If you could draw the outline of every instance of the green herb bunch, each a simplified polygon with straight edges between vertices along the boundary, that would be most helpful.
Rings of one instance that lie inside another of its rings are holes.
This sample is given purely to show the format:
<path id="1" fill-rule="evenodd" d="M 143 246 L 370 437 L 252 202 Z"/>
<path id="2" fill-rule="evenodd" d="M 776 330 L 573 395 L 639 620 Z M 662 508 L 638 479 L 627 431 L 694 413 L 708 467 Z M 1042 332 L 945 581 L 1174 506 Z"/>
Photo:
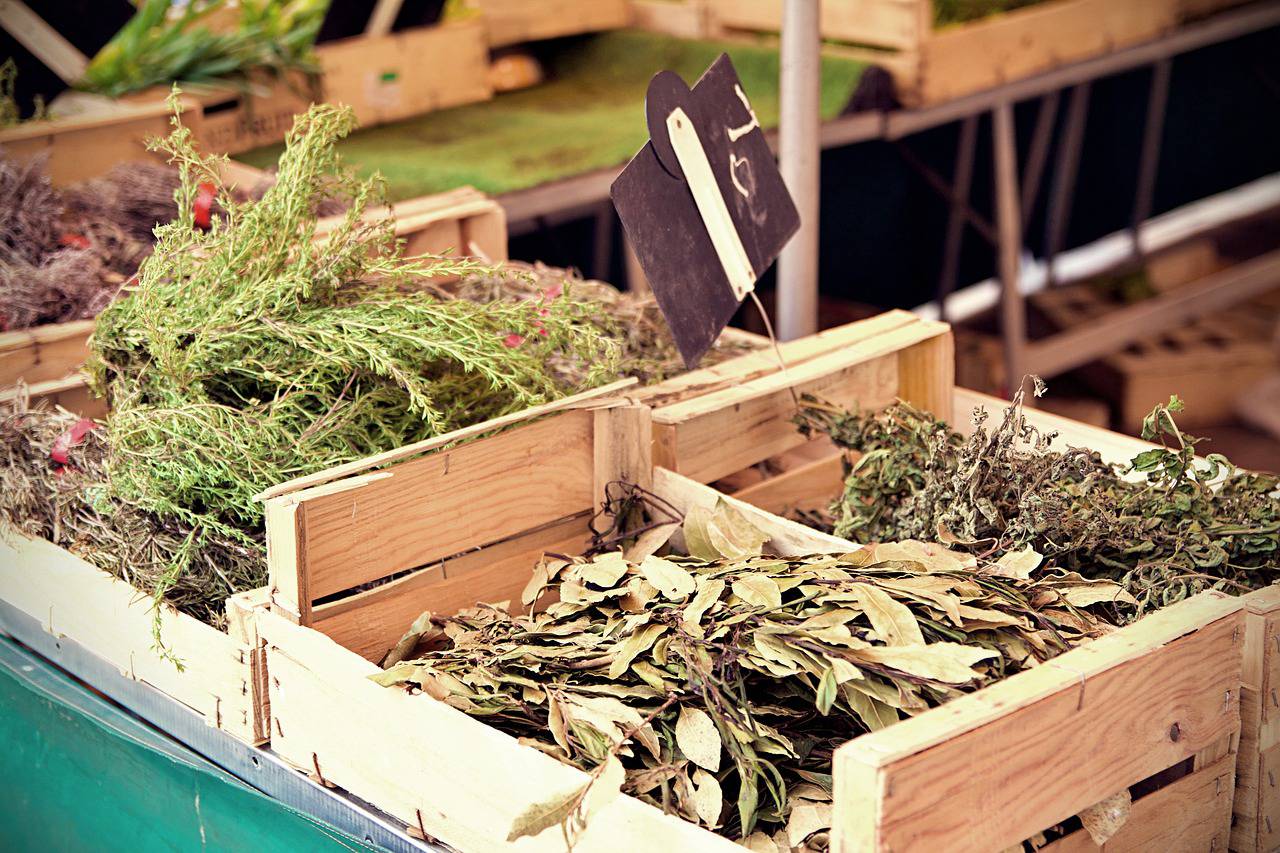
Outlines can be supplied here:
<path id="1" fill-rule="evenodd" d="M 256 545 L 263 514 L 253 495 L 273 484 L 562 396 L 615 376 L 617 347 L 590 322 L 589 310 L 566 293 L 555 298 L 482 304 L 436 296 L 418 287 L 432 276 L 475 273 L 479 264 L 445 257 L 402 258 L 391 220 L 361 221 L 367 206 L 380 200 L 377 183 L 357 180 L 340 163 L 334 144 L 355 126 L 350 109 L 317 105 L 295 122 L 275 181 L 258 202 L 237 204 L 221 185 L 217 160 L 199 156 L 177 116 L 171 136 L 154 144 L 179 167 L 178 218 L 157 230 L 156 246 L 127 295 L 100 314 L 91 343 L 90 376 L 95 390 L 107 397 L 113 410 L 107 424 L 110 496 L 166 517 Z M 321 243 L 313 242 L 318 204 L 335 193 L 349 202 L 343 222 Z M 225 211 L 207 231 L 192 227 L 202 183 L 212 185 Z M 572 357 L 590 366 L 576 386 L 565 385 L 546 367 L 548 361 Z"/>
<path id="2" fill-rule="evenodd" d="M 278 74 L 291 70 L 309 73 L 317 71 L 311 51 L 328 4 L 327 0 L 240 0 L 238 25 L 230 32 L 219 32 L 208 27 L 209 16 L 227 7 L 225 0 L 192 0 L 178 8 L 173 0 L 143 0 L 134 16 L 92 60 L 77 85 L 81 89 L 113 97 L 159 85 L 181 82 L 186 85 L 245 79 L 250 72 L 263 70 Z"/>
<path id="3" fill-rule="evenodd" d="M 835 533 L 862 542 L 911 537 L 938 541 L 977 553 L 997 555 L 1031 547 L 1047 556 L 1050 565 L 1120 582 L 1138 601 L 1131 618 L 1210 588 L 1238 593 L 1280 581 L 1280 478 L 1239 470 L 1217 453 L 1196 460 L 1197 439 L 1183 434 L 1172 417 L 1183 407 L 1177 398 L 1154 409 L 1144 422 L 1142 438 L 1162 445 L 1137 455 L 1127 466 L 1107 464 L 1097 453 L 1083 448 L 1056 449 L 1054 433 L 1043 433 L 1025 421 L 1020 391 L 995 428 L 987 428 L 985 411 L 974 412 L 975 431 L 966 439 L 933 416 L 900 402 L 879 413 L 844 412 L 810 400 L 801 417 L 802 428 L 828 434 L 839 445 L 861 454 L 848 470 L 844 493 L 832 508 Z"/>
<path id="4" fill-rule="evenodd" d="M 729 506 L 690 512 L 682 531 L 690 556 L 627 558 L 615 551 L 589 560 L 543 562 L 522 596 L 531 613 L 517 616 L 487 604 L 443 619 L 424 613 L 388 657 L 376 682 L 411 687 L 502 729 L 559 760 L 593 773 L 588 785 L 535 804 L 512 826 L 510 841 L 560 824 L 569 837 L 618 789 L 729 836 L 768 840 L 764 832 L 781 833 L 787 848 L 823 844 L 831 820 L 832 752 L 842 743 L 1042 661 L 1110 629 L 1086 609 L 1128 597 L 1116 584 L 1061 574 L 1026 580 L 1040 557 L 1028 551 L 995 563 L 917 542 L 884 544 L 845 555 L 785 559 L 761 555 L 767 537 Z"/>

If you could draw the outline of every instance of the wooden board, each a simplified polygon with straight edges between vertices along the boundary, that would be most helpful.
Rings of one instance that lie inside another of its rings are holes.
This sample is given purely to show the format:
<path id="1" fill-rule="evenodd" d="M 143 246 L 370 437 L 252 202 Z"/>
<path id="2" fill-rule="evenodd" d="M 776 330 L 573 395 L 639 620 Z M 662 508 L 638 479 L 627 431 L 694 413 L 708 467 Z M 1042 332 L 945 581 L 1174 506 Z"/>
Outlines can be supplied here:
<path id="1" fill-rule="evenodd" d="M 912 318 L 903 325 L 866 338 L 792 368 L 655 409 L 655 463 L 707 483 L 806 442 L 793 423 L 798 395 L 810 394 L 833 404 L 879 409 L 901 397 L 949 419 L 950 413 L 953 361 L 950 333 L 947 325 Z M 914 377 L 925 372 L 942 376 L 942 381 Z"/>
<path id="2" fill-rule="evenodd" d="M 1245 659 L 1241 700 L 1242 721 L 1234 807 L 1235 818 L 1230 841 L 1231 849 L 1240 853 L 1258 853 L 1280 849 L 1280 585 L 1244 595 L 1246 610 Z"/>
<path id="3" fill-rule="evenodd" d="M 913 79 L 897 77 L 900 101 L 911 107 L 939 103 L 1155 38 L 1173 29 L 1178 22 L 1178 0 L 1053 0 L 1003 14 L 935 31 L 918 46 Z"/>
<path id="4" fill-rule="evenodd" d="M 1143 779 L 1180 762 L 1238 730 L 1242 627 L 1240 599 L 1205 594 L 1158 612 L 1033 669 L 841 747 L 835 756 L 836 802 L 852 806 L 836 816 L 833 850 L 920 850 L 987 851 L 1012 845 Z"/>
<path id="5" fill-rule="evenodd" d="M 368 36 L 327 42 L 316 46 L 316 58 L 321 70 L 321 96 L 328 101 L 349 104 L 364 127 L 492 97 L 488 76 L 488 48 L 483 24 L 475 19 L 378 36 Z M 82 99 L 83 112 L 51 121 L 30 122 L 0 131 L 0 143 L 7 155 L 23 159 L 45 152 L 49 158 L 49 174 L 56 185 L 68 184 L 98 176 L 119 162 L 154 157 L 145 150 L 146 139 L 165 136 L 170 130 L 167 86 L 159 86 L 118 99 Z M 300 74 L 283 79 L 264 74 L 252 77 L 247 91 L 239 87 L 193 89 L 184 95 L 184 120 L 204 153 L 234 154 L 283 140 L 298 113 L 304 112 L 313 100 L 313 84 Z"/>
<path id="6" fill-rule="evenodd" d="M 88 339 L 95 325 L 91 319 L 65 323 L 44 325 L 29 329 L 0 333 L 0 387 L 9 387 L 22 380 L 30 384 L 65 378 L 77 371 L 88 355 Z"/>
<path id="7" fill-rule="evenodd" d="M 182 662 L 182 670 L 154 650 L 151 597 L 47 541 L 26 537 L 6 528 L 0 530 L 0 598 L 38 620 L 52 635 L 71 639 L 114 666 L 125 676 L 144 682 L 203 715 L 209 724 L 240 740 L 253 744 L 266 740 L 266 713 L 261 649 L 246 633 L 252 618 L 242 614 L 231 621 L 241 626 L 241 636 L 233 637 L 167 606 L 162 613 L 161 635 L 168 649 Z"/>
<path id="8" fill-rule="evenodd" d="M 487 31 L 488 44 L 494 48 L 520 43 L 624 27 L 631 23 L 632 16 L 629 2 L 625 0 L 475 0 Z"/>

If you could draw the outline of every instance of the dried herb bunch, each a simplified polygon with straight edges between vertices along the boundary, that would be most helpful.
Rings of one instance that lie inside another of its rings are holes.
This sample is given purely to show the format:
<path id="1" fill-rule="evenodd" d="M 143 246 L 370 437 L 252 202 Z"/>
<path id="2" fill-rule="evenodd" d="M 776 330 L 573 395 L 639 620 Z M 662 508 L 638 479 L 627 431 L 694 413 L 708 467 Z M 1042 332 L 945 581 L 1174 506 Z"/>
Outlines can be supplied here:
<path id="1" fill-rule="evenodd" d="M 391 653 L 375 680 L 387 686 L 405 685 L 487 721 L 565 763 L 593 772 L 589 785 L 535 804 L 513 824 L 510 840 L 561 824 L 570 842 L 594 810 L 619 789 L 731 837 L 770 844 L 768 833 L 779 833 L 784 847 L 824 847 L 831 814 L 831 754 L 841 743 L 1042 661 L 1110 628 L 1086 609 L 1127 595 L 1114 583 L 1061 574 L 1025 579 L 1040 558 L 1029 551 L 996 563 L 917 542 L 883 544 L 844 555 L 784 559 L 761 554 L 767 537 L 729 506 L 691 511 L 682 532 L 688 556 L 627 558 L 617 551 L 586 560 L 542 562 L 523 594 L 528 615 L 511 615 L 499 606 L 482 605 L 442 619 L 424 613 Z"/>
<path id="2" fill-rule="evenodd" d="M 1237 593 L 1280 581 L 1280 477 L 1235 469 L 1225 457 L 1212 453 L 1197 463 L 1194 451 L 1200 440 L 1182 433 L 1173 417 L 1183 407 L 1176 398 L 1154 409 L 1144 422 L 1142 437 L 1162 446 L 1136 455 L 1128 465 L 1106 464 L 1097 453 L 1083 448 L 1055 448 L 1055 433 L 1043 433 L 1025 421 L 1020 391 L 995 428 L 987 428 L 985 412 L 975 410 L 973 435 L 965 439 L 937 418 L 900 402 L 879 413 L 845 412 L 811 400 L 801 415 L 802 429 L 829 434 L 838 445 L 861 453 L 848 472 L 844 493 L 832 508 L 835 533 L 862 542 L 911 537 L 934 540 L 983 555 L 998 555 L 1030 547 L 1047 555 L 1047 565 L 1120 582 L 1138 603 L 1124 614 L 1128 619 L 1210 588 Z"/>
<path id="3" fill-rule="evenodd" d="M 176 217 L 177 170 L 157 163 L 136 162 L 117 165 L 104 177 L 60 191 L 53 187 L 44 170 L 45 158 L 35 158 L 23 163 L 0 157 L 0 303 L 3 307 L 0 329 L 18 329 L 40 324 L 92 318 L 108 304 L 151 251 L 154 227 Z"/>
<path id="4" fill-rule="evenodd" d="M 48 540 L 141 589 L 154 589 L 161 578 L 171 577 L 175 560 L 181 556 L 184 571 L 172 577 L 165 599 L 180 610 L 220 628 L 225 622 L 224 600 L 231 594 L 263 583 L 261 535 L 251 537 L 251 544 L 209 532 L 200 534 L 201 548 L 192 548 L 198 536 L 192 524 L 160 516 L 108 497 L 105 489 L 108 448 L 103 429 L 88 431 L 77 445 L 62 448 L 67 464 L 57 463 L 55 446 L 77 425 L 79 418 L 62 410 L 28 409 L 22 398 L 0 412 L 0 443 L 4 444 L 0 464 L 0 519 L 23 534 Z"/>
<path id="5" fill-rule="evenodd" d="M 340 164 L 333 145 L 355 125 L 350 109 L 318 105 L 298 118 L 280 162 L 278 179 L 257 202 L 243 204 L 226 197 L 216 159 L 199 156 L 178 116 L 171 136 L 154 144 L 174 161 L 181 176 L 176 220 L 157 229 L 156 249 L 139 270 L 137 284 L 98 317 L 88 366 L 92 384 L 113 408 L 106 425 L 108 496 L 194 530 L 190 554 L 219 537 L 259 549 L 262 509 L 253 494 L 270 485 L 579 390 L 558 381 L 544 366 L 550 358 L 571 355 L 590 366 L 581 379 L 585 386 L 613 377 L 618 348 L 589 321 L 586 308 L 567 293 L 556 299 L 483 305 L 429 294 L 411 284 L 430 275 L 474 273 L 478 263 L 441 257 L 401 258 L 392 221 L 362 221 L 367 206 L 380 200 L 377 183 L 358 181 Z M 341 224 L 320 244 L 314 243 L 316 201 L 337 188 L 350 205 Z M 201 183 L 214 184 L 226 213 L 206 230 L 193 228 L 193 205 Z M 153 588 L 158 597 L 186 571 L 187 552 L 183 550 Z M 511 334 L 527 341 L 520 347 L 508 346 Z"/>

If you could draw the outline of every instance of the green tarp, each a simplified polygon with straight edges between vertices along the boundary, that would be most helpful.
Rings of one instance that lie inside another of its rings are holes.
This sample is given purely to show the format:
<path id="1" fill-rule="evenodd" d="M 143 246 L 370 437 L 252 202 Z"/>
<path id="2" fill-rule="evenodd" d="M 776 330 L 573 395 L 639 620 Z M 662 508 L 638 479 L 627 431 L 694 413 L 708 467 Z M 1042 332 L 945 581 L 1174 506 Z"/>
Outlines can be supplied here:
<path id="1" fill-rule="evenodd" d="M 256 851 L 362 851 L 370 847 L 268 798 L 84 688 L 64 674 L 5 639 L 0 639 L 0 822 L 0 849 L 7 851 Z"/>
<path id="2" fill-rule="evenodd" d="M 643 102 L 650 77 L 662 68 L 677 71 L 691 86 L 720 53 L 728 51 L 762 125 L 776 127 L 778 112 L 779 56 L 775 48 L 750 44 L 684 40 L 640 31 L 615 31 L 585 39 L 557 52 L 548 64 L 548 82 L 532 88 L 496 96 L 492 101 L 436 112 L 407 121 L 358 131 L 339 147 L 346 160 L 366 176 L 378 170 L 388 182 L 389 197 L 401 200 L 469 185 L 491 194 L 500 194 L 627 162 L 648 139 Z M 858 84 L 864 64 L 845 58 L 823 55 L 821 113 L 825 120 L 840 114 Z M 283 146 L 272 146 L 236 157 L 261 168 L 273 167 Z"/>

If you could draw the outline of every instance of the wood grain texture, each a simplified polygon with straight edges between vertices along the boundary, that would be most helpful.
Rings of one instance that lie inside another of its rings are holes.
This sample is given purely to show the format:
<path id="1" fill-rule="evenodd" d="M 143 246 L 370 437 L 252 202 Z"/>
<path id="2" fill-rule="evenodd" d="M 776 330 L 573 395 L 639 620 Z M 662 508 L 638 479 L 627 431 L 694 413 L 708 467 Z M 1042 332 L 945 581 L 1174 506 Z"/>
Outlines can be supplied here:
<path id="1" fill-rule="evenodd" d="M 591 507 L 594 458 L 592 439 L 592 412 L 570 411 L 511 431 L 399 464 L 363 479 L 362 485 L 334 492 L 323 486 L 284 497 L 306 505 L 300 536 L 302 552 L 299 562 L 305 568 L 311 601 L 336 593 L 573 515 Z"/>
<path id="2" fill-rule="evenodd" d="M 1081 829 L 1040 849 L 1046 853 L 1141 853 L 1153 850 L 1226 851 L 1234 762 L 1233 754 L 1221 758 L 1213 764 L 1186 776 L 1134 802 L 1128 820 L 1104 846 L 1095 845 L 1087 832 Z"/>
<path id="3" fill-rule="evenodd" d="M 184 664 L 182 670 L 156 653 L 152 634 L 153 618 L 151 597 L 47 541 L 28 538 L 8 529 L 0 530 L 0 598 L 38 620 L 53 635 L 71 639 L 119 669 L 125 676 L 144 682 L 205 716 L 209 724 L 249 744 L 263 740 L 256 703 L 256 690 L 260 680 L 254 669 L 257 664 L 249 645 L 167 606 L 161 612 L 161 635 L 166 646 Z"/>
<path id="4" fill-rule="evenodd" d="M 770 477 L 761 482 L 732 493 L 733 497 L 772 513 L 785 516 L 795 510 L 826 508 L 844 489 L 844 455 L 837 451 L 824 457 Z"/>
<path id="5" fill-rule="evenodd" d="M 1154 38 L 1175 27 L 1178 17 L 1177 0 L 1053 0 L 1003 14 L 935 31 L 919 45 L 917 78 L 903 81 L 899 94 L 905 106 L 913 107 L 938 103 Z"/>
<path id="6" fill-rule="evenodd" d="M 834 764 L 837 808 L 833 841 L 837 850 L 977 850 L 1002 849 L 1056 823 L 1111 794 L 1177 763 L 1238 730 L 1243 616 L 1239 599 L 1206 593 L 1156 613 L 1049 662 L 879 732 L 856 739 L 838 750 Z"/>
<path id="7" fill-rule="evenodd" d="M 955 346 L 953 334 L 949 330 L 944 333 L 907 347 L 899 352 L 897 397 L 950 423 L 953 419 L 953 402 L 955 383 Z"/>
<path id="8" fill-rule="evenodd" d="M 565 845 L 557 827 L 510 845 L 505 840 L 515 819 L 528 805 L 583 786 L 587 775 L 517 742 L 514 738 L 427 696 L 384 688 L 367 680 L 378 668 L 319 633 L 266 613 L 259 626 L 268 643 L 268 665 L 272 672 L 273 750 L 287 760 L 330 781 L 409 824 L 422 823 L 428 833 L 455 848 L 471 851 L 507 850 L 560 851 Z M 575 849 L 582 851 L 650 850 L 654 849 L 726 851 L 739 849 L 729 841 L 624 795 L 595 815 Z"/>
<path id="9" fill-rule="evenodd" d="M 796 368 L 654 411 L 655 462 L 699 481 L 709 482 L 807 442 L 794 423 L 798 395 L 811 394 L 832 404 L 877 409 L 894 401 L 898 387 L 897 356 L 878 353 L 863 356 L 855 346 L 807 362 Z"/>
<path id="10" fill-rule="evenodd" d="M 931 19 L 931 3 L 927 0 L 829 0 L 821 5 L 819 26 L 823 39 L 900 50 L 913 50 L 927 33 L 927 28 L 922 31 L 921 22 Z M 712 0 L 711 11 L 717 24 L 723 28 L 770 32 L 779 32 L 782 20 L 783 0 Z"/>
<path id="11" fill-rule="evenodd" d="M 1280 846 L 1280 693 L 1276 692 L 1280 685 L 1280 586 L 1272 586 L 1243 596 L 1246 608 L 1245 647 L 1241 694 L 1241 725 L 1231 849 L 1240 853 L 1274 850 Z"/>
<path id="12" fill-rule="evenodd" d="M 13 385 L 20 380 L 30 384 L 63 379 L 75 373 L 88 356 L 88 340 L 94 325 L 92 319 L 65 323 L 41 325 L 30 329 L 0 333 L 0 388 Z"/>
<path id="13" fill-rule="evenodd" d="M 593 444 L 594 460 L 592 493 L 597 504 L 604 499 L 606 487 L 610 482 L 619 481 L 650 489 L 652 484 L 652 434 L 651 411 L 647 406 L 637 404 L 595 410 L 593 421 Z"/>
<path id="14" fill-rule="evenodd" d="M 495 47 L 624 27 L 631 23 L 632 14 L 628 0 L 477 0 L 487 31 L 488 45 Z"/>
<path id="15" fill-rule="evenodd" d="M 480 603 L 500 604 L 506 601 L 519 610 L 520 596 L 540 558 L 548 552 L 577 556 L 589 546 L 588 516 L 584 514 L 451 559 L 345 599 L 315 607 L 311 626 L 368 660 L 380 660 L 418 615 L 427 610 L 446 616 Z"/>

